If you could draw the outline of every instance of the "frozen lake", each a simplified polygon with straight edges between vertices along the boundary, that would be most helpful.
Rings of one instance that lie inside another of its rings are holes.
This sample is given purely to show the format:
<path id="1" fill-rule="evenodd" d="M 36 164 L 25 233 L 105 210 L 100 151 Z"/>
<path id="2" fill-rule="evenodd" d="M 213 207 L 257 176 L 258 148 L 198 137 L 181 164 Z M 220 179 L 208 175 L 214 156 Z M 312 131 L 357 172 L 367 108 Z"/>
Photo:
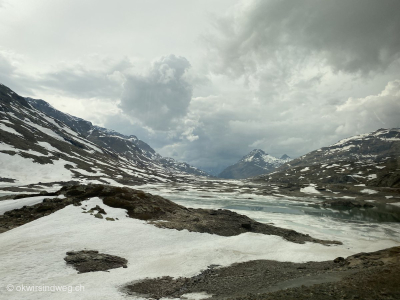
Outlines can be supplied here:
<path id="1" fill-rule="evenodd" d="M 280 196 L 262 196 L 249 193 L 243 193 L 239 191 L 231 193 L 224 193 L 214 190 L 206 191 L 187 186 L 183 188 L 172 190 L 164 186 L 149 185 L 139 187 L 153 194 L 157 194 L 186 207 L 213 209 L 228 209 L 248 216 L 260 222 L 272 224 L 276 226 L 295 230 L 299 232 L 309 234 L 314 237 L 323 239 L 338 240 L 351 247 L 359 243 L 364 243 L 368 244 L 386 241 L 392 243 L 400 244 L 400 208 L 392 205 L 383 205 L 373 204 L 377 207 L 364 209 L 357 208 L 337 210 L 329 207 L 323 207 L 319 204 L 323 201 L 312 197 L 299 198 Z"/>

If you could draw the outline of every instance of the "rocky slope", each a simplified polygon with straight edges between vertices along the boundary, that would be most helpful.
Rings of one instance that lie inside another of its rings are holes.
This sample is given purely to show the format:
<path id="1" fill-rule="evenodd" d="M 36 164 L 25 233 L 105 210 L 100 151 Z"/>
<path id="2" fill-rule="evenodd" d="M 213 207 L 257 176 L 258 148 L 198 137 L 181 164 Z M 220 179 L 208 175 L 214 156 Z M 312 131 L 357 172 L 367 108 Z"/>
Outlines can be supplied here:
<path id="1" fill-rule="evenodd" d="M 168 161 L 164 164 L 162 159 L 151 159 L 158 156 L 148 145 L 140 141 L 135 136 L 127 137 L 95 128 L 87 121 L 64 115 L 64 119 L 69 125 L 34 108 L 22 97 L 18 95 L 4 85 L 0 85 L 0 186 L 21 186 L 39 183 L 62 182 L 74 181 L 83 183 L 138 184 L 151 182 L 186 181 L 191 175 L 184 171 L 180 164 Z M 91 135 L 91 140 L 87 139 L 85 134 Z M 109 146 L 115 142 L 115 147 Z M 127 150 L 131 156 L 126 155 Z M 118 145 L 117 141 L 122 141 Z"/>
<path id="2" fill-rule="evenodd" d="M 80 118 L 75 117 L 57 110 L 44 100 L 34 99 L 27 97 L 26 99 L 29 104 L 38 110 L 62 122 L 80 134 L 88 140 L 99 146 L 119 154 L 130 160 L 137 161 L 145 161 L 157 165 L 161 168 L 165 168 L 173 172 L 177 171 L 200 176 L 208 176 L 207 173 L 186 163 L 178 162 L 172 158 L 167 158 L 160 155 L 146 143 L 137 138 L 135 135 L 125 135 L 118 132 L 94 125 L 90 122 Z"/>
<path id="3" fill-rule="evenodd" d="M 285 154 L 280 158 L 277 158 L 265 153 L 263 150 L 258 149 L 254 149 L 235 164 L 228 167 L 217 176 L 221 178 L 232 179 L 240 179 L 247 178 L 263 174 L 267 174 L 273 171 L 278 167 L 285 163 L 289 162 L 291 160 L 290 157 Z"/>
<path id="4" fill-rule="evenodd" d="M 125 286 L 123 291 L 130 295 L 147 297 L 156 299 L 165 298 L 177 298 L 188 292 L 211 295 L 213 299 L 260 300 L 275 299 L 379 299 L 399 299 L 400 293 L 398 287 L 400 283 L 400 246 L 370 253 L 361 253 L 345 258 L 339 257 L 332 261 L 299 263 L 281 262 L 266 260 L 258 260 L 235 264 L 228 267 L 210 266 L 198 275 L 188 278 L 174 278 L 166 276 L 132 283 Z"/>
<path id="5" fill-rule="evenodd" d="M 374 132 L 355 136 L 344 139 L 330 146 L 313 151 L 301 157 L 283 165 L 271 174 L 258 177 L 257 179 L 266 181 L 293 184 L 308 184 L 312 183 L 327 184 L 345 184 L 349 183 L 359 185 L 395 188 L 400 188 L 400 128 L 393 128 L 391 129 L 380 129 Z"/>

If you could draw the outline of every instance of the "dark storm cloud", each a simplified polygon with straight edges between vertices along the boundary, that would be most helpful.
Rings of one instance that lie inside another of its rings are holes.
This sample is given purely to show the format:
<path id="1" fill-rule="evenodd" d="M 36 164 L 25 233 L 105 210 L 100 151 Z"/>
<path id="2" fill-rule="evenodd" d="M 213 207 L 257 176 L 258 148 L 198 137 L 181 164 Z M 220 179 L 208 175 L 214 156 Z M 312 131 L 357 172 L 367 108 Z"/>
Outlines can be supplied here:
<path id="1" fill-rule="evenodd" d="M 0 48 L 0 80 L 22 95 L 42 98 L 60 109 L 123 133 L 136 135 L 161 153 L 206 169 L 220 169 L 232 164 L 254 148 L 262 149 L 274 156 L 285 154 L 295 157 L 350 136 L 375 130 L 381 127 L 399 127 L 400 77 L 400 19 L 398 15 L 400 0 L 338 0 L 334 1 L 312 0 L 290 0 L 197 1 L 198 9 L 181 0 L 178 5 L 164 3 L 162 9 L 154 11 L 154 3 L 139 1 L 120 1 L 125 9 L 104 1 L 93 10 L 93 3 L 70 1 L 55 5 L 49 0 L 39 0 L 40 4 L 17 0 L 12 0 L 8 11 L 0 10 L 6 30 L 0 32 L 4 48 Z M 218 12 L 226 11 L 225 15 L 217 18 L 202 43 L 194 44 L 193 39 L 209 25 L 205 18 L 196 19 L 200 12 L 215 6 L 226 2 Z M 187 58 L 172 55 L 157 59 L 145 73 L 149 60 L 170 53 L 179 54 Z M 19 18 L 22 8 L 27 11 L 25 18 Z M 227 2 L 236 6 L 226 12 Z M 43 48 L 55 50 L 44 52 Z"/>
<path id="2" fill-rule="evenodd" d="M 278 61 L 281 66 L 294 58 L 299 61 L 313 57 L 320 60 L 332 67 L 334 71 L 355 72 L 367 73 L 371 71 L 381 71 L 388 67 L 392 62 L 400 57 L 400 19 L 398 15 L 400 8 L 400 1 L 394 0 L 377 1 L 373 0 L 343 0 L 331 1 L 301 0 L 297 1 L 287 0 L 254 0 L 238 6 L 234 13 L 216 21 L 216 32 L 208 37 L 210 52 L 218 57 L 215 70 L 222 72 L 228 72 L 236 76 L 259 70 L 260 66 L 274 60 Z"/>
<path id="3" fill-rule="evenodd" d="M 192 97 L 192 87 L 185 76 L 186 72 L 190 67 L 188 60 L 182 57 L 171 55 L 162 58 L 154 62 L 150 71 L 146 76 L 129 76 L 124 86 L 124 92 L 121 99 L 120 108 L 127 114 L 141 121 L 144 125 L 156 130 L 166 131 L 170 129 L 174 122 L 185 116 Z"/>

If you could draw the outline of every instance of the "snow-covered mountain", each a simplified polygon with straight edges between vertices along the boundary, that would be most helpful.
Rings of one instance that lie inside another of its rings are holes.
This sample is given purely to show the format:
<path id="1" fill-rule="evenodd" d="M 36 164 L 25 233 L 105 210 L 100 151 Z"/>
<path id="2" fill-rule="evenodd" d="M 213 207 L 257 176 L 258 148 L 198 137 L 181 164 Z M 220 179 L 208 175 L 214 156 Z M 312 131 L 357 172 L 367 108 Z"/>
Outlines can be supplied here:
<path id="1" fill-rule="evenodd" d="M 281 158 L 277 158 L 266 153 L 262 150 L 258 149 L 253 149 L 250 153 L 243 157 L 235 164 L 226 168 L 225 170 L 220 173 L 218 177 L 222 178 L 233 179 L 241 179 L 256 176 L 262 174 L 267 174 L 271 172 L 283 164 L 291 161 L 291 158 L 285 154 Z"/>
<path id="2" fill-rule="evenodd" d="M 26 99 L 31 106 L 60 121 L 67 125 L 90 141 L 97 145 L 107 149 L 134 161 L 148 160 L 165 168 L 173 172 L 177 171 L 200 176 L 208 176 L 207 173 L 186 163 L 177 161 L 172 158 L 163 157 L 159 154 L 146 143 L 137 138 L 135 135 L 125 135 L 118 132 L 94 125 L 90 122 L 80 118 L 75 117 L 57 110 L 44 100 L 38 99 L 27 98 Z"/>
<path id="3" fill-rule="evenodd" d="M 63 121 L 52 117 L 33 107 L 22 97 L 18 95 L 4 85 L 0 85 L 0 186 L 25 185 L 40 183 L 75 181 L 85 183 L 138 184 L 150 182 L 185 181 L 192 175 L 184 171 L 190 169 L 192 174 L 196 173 L 196 169 L 185 164 L 178 163 L 171 159 L 161 157 L 149 146 L 134 136 L 124 136 L 115 132 L 93 126 L 90 122 L 64 114 L 59 112 L 59 116 L 64 118 Z"/>
<path id="4" fill-rule="evenodd" d="M 393 128 L 391 129 L 380 129 L 376 131 L 347 138 L 339 141 L 332 145 L 318 149 L 291 161 L 283 165 L 273 173 L 258 177 L 273 182 L 280 182 L 293 184 L 298 183 L 302 184 L 309 183 L 354 183 L 378 186 L 395 187 L 400 187 L 400 128 Z"/>

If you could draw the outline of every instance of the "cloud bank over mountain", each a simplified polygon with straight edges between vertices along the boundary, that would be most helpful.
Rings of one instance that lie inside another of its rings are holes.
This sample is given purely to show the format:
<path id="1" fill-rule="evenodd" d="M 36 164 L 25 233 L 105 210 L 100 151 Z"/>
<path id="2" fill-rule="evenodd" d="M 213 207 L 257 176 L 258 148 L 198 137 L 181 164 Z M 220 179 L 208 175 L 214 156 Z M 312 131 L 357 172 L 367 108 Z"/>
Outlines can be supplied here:
<path id="1" fill-rule="evenodd" d="M 399 127 L 400 99 L 399 88 L 400 58 L 400 21 L 397 16 L 400 6 L 399 1 L 389 0 L 383 2 L 364 0 L 326 2 L 309 0 L 293 1 L 198 1 L 192 5 L 178 0 L 160 4 L 166 13 L 154 10 L 155 1 L 146 2 L 118 0 L 118 11 L 106 1 L 99 1 L 94 10 L 89 4 L 75 1 L 59 4 L 44 0 L 30 4 L 24 0 L 3 1 L 0 12 L 4 25 L 14 29 L 13 34 L 0 29 L 3 44 L 0 53 L 0 81 L 24 95 L 44 99 L 59 109 L 127 134 L 134 134 L 148 143 L 163 155 L 170 156 L 207 170 L 221 171 L 225 167 L 234 163 L 251 149 L 258 148 L 278 157 L 285 153 L 294 158 L 324 145 L 333 143 L 344 137 L 375 130 L 381 127 Z M 37 32 L 35 41 L 31 38 L 15 40 L 15 35 L 28 36 Z M 66 38 L 58 43 L 55 29 Z M 44 55 L 45 50 L 52 49 L 57 51 Z M 25 18 L 18 18 L 17 12 L 25 14 Z M 84 15 L 91 15 L 90 23 Z M 53 23 L 53 29 L 44 24 Z M 35 20 L 31 28 L 26 25 Z"/>

